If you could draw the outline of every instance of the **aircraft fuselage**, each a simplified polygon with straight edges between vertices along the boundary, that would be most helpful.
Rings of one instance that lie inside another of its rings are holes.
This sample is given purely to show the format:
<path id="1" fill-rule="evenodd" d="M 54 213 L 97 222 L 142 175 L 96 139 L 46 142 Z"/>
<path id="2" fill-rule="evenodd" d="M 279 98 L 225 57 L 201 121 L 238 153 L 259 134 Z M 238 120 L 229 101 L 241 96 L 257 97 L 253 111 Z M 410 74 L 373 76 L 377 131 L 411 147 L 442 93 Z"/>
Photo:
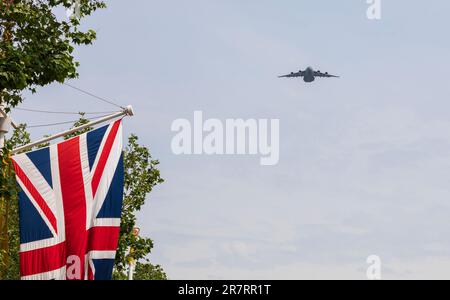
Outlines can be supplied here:
<path id="1" fill-rule="evenodd" d="M 310 67 L 308 67 L 304 72 L 303 80 L 308 83 L 313 82 L 315 79 L 314 74 L 314 70 Z"/>

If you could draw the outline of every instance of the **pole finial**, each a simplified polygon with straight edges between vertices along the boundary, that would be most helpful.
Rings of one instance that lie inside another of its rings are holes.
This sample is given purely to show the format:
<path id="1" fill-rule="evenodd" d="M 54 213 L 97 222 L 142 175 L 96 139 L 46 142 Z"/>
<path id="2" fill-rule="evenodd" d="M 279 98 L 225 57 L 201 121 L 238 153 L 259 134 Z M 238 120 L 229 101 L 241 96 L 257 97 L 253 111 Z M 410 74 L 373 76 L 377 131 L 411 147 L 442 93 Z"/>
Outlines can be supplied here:
<path id="1" fill-rule="evenodd" d="M 126 115 L 130 116 L 134 116 L 134 111 L 132 105 L 128 105 L 125 109 L 124 107 L 124 113 L 125 111 Z"/>

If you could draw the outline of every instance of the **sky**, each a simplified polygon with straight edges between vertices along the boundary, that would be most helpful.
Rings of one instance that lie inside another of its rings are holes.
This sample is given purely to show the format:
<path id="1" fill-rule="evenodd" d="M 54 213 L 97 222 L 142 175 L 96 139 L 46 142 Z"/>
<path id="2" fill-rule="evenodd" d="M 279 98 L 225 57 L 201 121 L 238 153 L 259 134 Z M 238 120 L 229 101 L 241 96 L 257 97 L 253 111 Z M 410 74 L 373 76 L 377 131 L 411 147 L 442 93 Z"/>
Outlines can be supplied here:
<path id="1" fill-rule="evenodd" d="M 297 0 L 200 0 L 128 1 L 110 0 L 107 9 L 95 13 L 84 25 L 97 31 L 98 39 L 93 46 L 78 48 L 75 54 L 80 64 L 80 78 L 69 83 L 124 105 L 132 104 L 137 115 L 124 121 L 125 133 L 136 133 L 159 162 L 164 182 L 151 193 L 138 217 L 141 234 L 153 238 L 155 246 L 149 257 L 154 264 L 161 264 L 171 279 L 366 279 L 367 257 L 375 254 L 381 258 L 383 279 L 450 279 L 450 87 L 448 79 L 450 41 L 448 35 L 450 2 L 442 0 L 429 2 L 414 0 L 382 1 L 382 16 L 380 21 L 367 20 L 367 1 Z M 176 156 L 171 151 L 172 121 L 181 118 L 192 120 L 195 110 L 202 110 L 205 118 L 280 119 L 280 162 L 274 166 L 261 166 L 257 156 Z M 80 111 L 114 110 L 114 108 L 62 85 L 54 84 L 27 95 L 22 108 Z M 276 77 L 308 66 L 342 76 L 338 79 L 319 79 L 310 84 Z M 44 115 L 15 110 L 14 120 L 32 125 L 70 120 L 70 116 Z M 67 129 L 68 124 L 46 128 L 31 128 L 33 138 Z"/>

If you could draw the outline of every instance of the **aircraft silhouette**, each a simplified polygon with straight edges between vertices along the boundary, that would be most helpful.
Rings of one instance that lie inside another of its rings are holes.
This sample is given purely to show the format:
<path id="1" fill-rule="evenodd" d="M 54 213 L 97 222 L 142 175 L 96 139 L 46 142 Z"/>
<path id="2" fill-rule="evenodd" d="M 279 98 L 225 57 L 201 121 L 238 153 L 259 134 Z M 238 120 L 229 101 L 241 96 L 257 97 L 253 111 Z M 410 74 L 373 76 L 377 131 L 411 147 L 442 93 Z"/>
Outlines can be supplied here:
<path id="1" fill-rule="evenodd" d="M 305 71 L 299 70 L 301 71 L 294 73 L 293 71 L 289 74 L 281 76 L 278 77 L 281 78 L 290 78 L 303 77 L 304 82 L 305 82 L 309 83 L 314 81 L 316 77 L 331 78 L 339 78 L 339 76 L 332 75 L 327 72 L 323 73 L 320 71 L 315 71 L 312 67 L 308 67 Z"/>

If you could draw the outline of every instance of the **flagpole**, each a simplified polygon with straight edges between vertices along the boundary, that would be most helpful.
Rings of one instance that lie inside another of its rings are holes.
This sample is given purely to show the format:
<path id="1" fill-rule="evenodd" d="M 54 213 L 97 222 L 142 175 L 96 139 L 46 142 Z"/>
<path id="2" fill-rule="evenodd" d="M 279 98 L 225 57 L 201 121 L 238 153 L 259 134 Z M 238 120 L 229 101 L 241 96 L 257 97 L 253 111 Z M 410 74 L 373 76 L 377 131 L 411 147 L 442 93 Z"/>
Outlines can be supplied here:
<path id="1" fill-rule="evenodd" d="M 128 280 L 134 280 L 134 274 L 136 266 L 136 261 L 134 258 L 130 257 L 128 260 Z M 135 239 L 139 239 L 140 228 L 138 227 L 134 227 L 132 233 L 133 236 L 137 238 Z M 129 250 L 129 255 L 131 255 L 134 253 L 135 249 L 132 247 L 130 247 Z"/>
<path id="2" fill-rule="evenodd" d="M 27 150 L 39 145 L 44 144 L 56 139 L 73 133 L 79 131 L 86 129 L 86 128 L 94 126 L 122 116 L 133 116 L 134 112 L 132 107 L 133 106 L 129 105 L 121 111 L 99 119 L 77 127 L 45 138 L 39 140 L 23 146 L 16 148 L 12 150 L 12 154 L 16 154 L 23 151 Z"/>

